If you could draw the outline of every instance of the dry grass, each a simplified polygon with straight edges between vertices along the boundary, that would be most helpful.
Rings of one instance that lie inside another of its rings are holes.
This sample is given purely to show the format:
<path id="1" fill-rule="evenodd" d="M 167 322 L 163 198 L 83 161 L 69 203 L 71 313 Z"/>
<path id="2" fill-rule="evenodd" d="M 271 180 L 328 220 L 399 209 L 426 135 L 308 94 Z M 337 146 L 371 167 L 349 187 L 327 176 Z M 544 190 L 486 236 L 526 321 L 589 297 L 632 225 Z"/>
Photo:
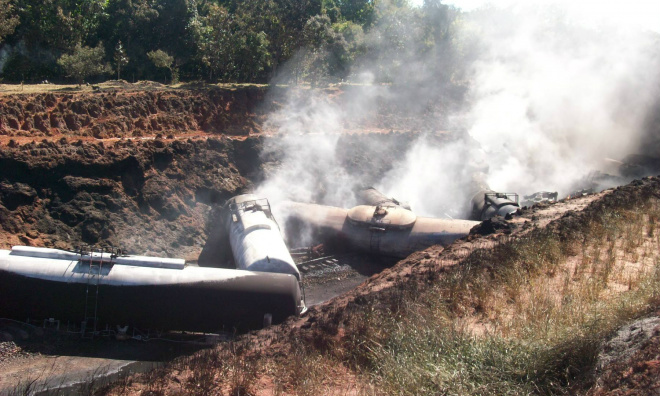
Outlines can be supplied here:
<path id="1" fill-rule="evenodd" d="M 541 231 L 524 238 L 504 242 L 493 249 L 474 252 L 449 274 L 424 293 L 410 293 L 396 310 L 365 317 L 365 327 L 378 330 L 362 329 L 355 332 L 358 362 L 371 368 L 374 382 L 387 394 L 564 394 L 589 384 L 589 373 L 603 339 L 623 323 L 660 304 L 660 245 L 654 231 L 660 210 L 656 200 L 638 208 L 608 213 L 593 219 L 570 239 L 549 231 Z"/>

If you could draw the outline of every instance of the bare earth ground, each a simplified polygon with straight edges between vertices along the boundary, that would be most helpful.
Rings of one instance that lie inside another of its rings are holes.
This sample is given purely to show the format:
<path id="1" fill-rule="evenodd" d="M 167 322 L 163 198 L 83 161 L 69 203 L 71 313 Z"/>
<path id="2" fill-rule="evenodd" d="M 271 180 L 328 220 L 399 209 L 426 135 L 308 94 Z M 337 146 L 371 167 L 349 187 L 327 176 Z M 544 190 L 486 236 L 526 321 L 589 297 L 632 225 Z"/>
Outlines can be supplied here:
<path id="1" fill-rule="evenodd" d="M 265 87 L 213 87 L 202 95 L 190 87 L 166 87 L 153 83 L 132 84 L 117 82 L 101 85 L 98 91 L 92 87 L 46 86 L 32 87 L 0 86 L 0 143 L 3 166 L 25 167 L 27 171 L 13 175 L 12 183 L 0 187 L 4 206 L 0 207 L 2 247 L 18 243 L 63 247 L 67 244 L 66 235 L 84 234 L 94 242 L 112 239 L 114 234 L 146 230 L 141 240 L 132 241 L 131 249 L 168 255 L 173 241 L 190 258 L 198 254 L 208 229 L 188 240 L 179 238 L 191 229 L 203 229 L 212 205 L 250 186 L 245 177 L 256 170 L 246 168 L 240 160 L 256 153 L 252 136 L 263 134 L 262 124 L 265 113 L 282 105 L 274 101 L 263 106 Z M 581 211 L 614 193 L 605 192 L 524 210 L 502 228 L 488 235 L 473 235 L 446 248 L 432 247 L 381 271 L 376 263 L 368 263 L 356 257 L 328 271 L 310 272 L 306 287 L 309 302 L 317 303 L 303 318 L 293 318 L 281 325 L 244 336 L 245 340 L 277 363 L 288 356 L 291 347 L 281 341 L 293 337 L 308 340 L 342 337 L 338 324 L 350 320 L 350 310 L 372 304 L 377 307 L 379 299 L 402 282 L 425 282 L 428 275 L 456 265 L 474 250 L 497 245 L 502 238 L 514 238 L 539 228 L 568 227 Z M 20 380 L 49 371 L 48 378 L 58 381 L 63 372 L 75 372 L 74 377 L 83 378 L 103 367 L 118 367 L 142 354 L 141 359 L 149 360 L 148 346 L 137 343 L 82 346 L 77 352 L 45 342 L 33 350 L 21 341 L 16 349 L 11 342 L 0 344 L 7 353 L 0 358 L 0 389 L 14 389 Z M 594 394 L 652 394 L 658 390 L 660 351 L 659 332 L 656 328 L 630 357 L 603 367 L 600 381 L 590 392 Z M 356 394 L 364 391 L 354 373 L 338 364 L 333 373 L 328 373 L 328 388 L 339 394 Z M 44 180 L 40 186 L 31 182 L 33 172 L 56 171 L 58 188 Z M 258 394 L 268 395 L 281 393 L 270 376 L 259 378 Z M 179 176 L 204 163 L 225 164 L 185 180 Z M 186 382 L 195 373 L 176 369 L 168 375 L 170 384 Z M 658 179 L 649 179 L 641 186 L 628 186 L 626 191 L 644 188 L 659 192 Z M 476 333 L 488 330 L 482 326 L 478 315 L 471 315 L 465 319 Z M 354 130 L 380 132 L 391 130 L 392 125 L 370 125 Z M 107 181 L 85 171 L 77 175 L 74 169 L 100 169 Z M 128 393 L 142 394 L 148 386 L 136 382 Z M 170 192 L 161 198 L 163 185 Z M 138 168 L 137 175 L 127 171 Z"/>

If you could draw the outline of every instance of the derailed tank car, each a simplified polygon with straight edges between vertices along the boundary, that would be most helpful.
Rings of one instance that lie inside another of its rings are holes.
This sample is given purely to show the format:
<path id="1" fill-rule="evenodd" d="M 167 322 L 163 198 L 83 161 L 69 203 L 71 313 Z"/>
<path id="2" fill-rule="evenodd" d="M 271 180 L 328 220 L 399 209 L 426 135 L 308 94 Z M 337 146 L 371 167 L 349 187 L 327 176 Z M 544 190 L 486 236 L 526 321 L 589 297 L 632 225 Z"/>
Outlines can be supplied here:
<path id="1" fill-rule="evenodd" d="M 269 202 L 264 198 L 259 198 L 251 194 L 245 194 L 230 199 L 225 206 L 226 219 L 225 220 L 236 268 L 244 270 L 290 274 L 300 280 L 300 273 L 291 256 L 281 234 L 280 229 L 272 214 Z"/>
<path id="2" fill-rule="evenodd" d="M 357 250 L 396 257 L 406 257 L 412 253 L 434 245 L 446 246 L 456 240 L 469 234 L 470 230 L 480 222 L 473 221 L 441 219 L 418 217 L 411 211 L 401 206 L 381 206 L 359 205 L 349 210 L 336 207 L 294 202 L 288 202 L 281 206 L 284 215 L 294 223 L 309 224 L 316 238 L 323 240 L 340 239 Z"/>
<path id="3" fill-rule="evenodd" d="M 520 208 L 518 194 L 514 193 L 506 193 L 493 191 L 486 181 L 486 174 L 477 171 L 468 182 L 467 191 L 472 192 L 467 196 L 471 197 L 466 212 L 467 218 L 478 221 L 484 221 L 498 215 L 503 217 L 514 213 Z"/>
<path id="4" fill-rule="evenodd" d="M 399 201 L 394 198 L 387 197 L 379 191 L 372 187 L 367 187 L 360 190 L 355 194 L 360 204 L 372 206 L 387 206 L 391 207 L 398 206 L 408 210 L 412 210 L 410 206 L 407 202 L 403 202 Z"/>
<path id="5" fill-rule="evenodd" d="M 481 190 L 474 194 L 470 202 L 471 204 L 470 219 L 485 221 L 497 215 L 504 216 L 515 213 L 520 207 L 518 201 L 519 199 L 517 193 L 503 193 L 490 190 Z"/>
<path id="6" fill-rule="evenodd" d="M 54 249 L 16 246 L 9 250 L 0 250 L 0 316 L 20 320 L 54 318 L 62 322 L 85 323 L 89 327 L 99 328 L 104 325 L 129 325 L 142 328 L 215 332 L 222 330 L 261 328 L 267 314 L 276 323 L 301 312 L 303 306 L 298 279 L 294 275 L 216 268 L 205 268 L 187 265 L 183 259 L 174 259 L 89 252 L 72 252 Z"/>

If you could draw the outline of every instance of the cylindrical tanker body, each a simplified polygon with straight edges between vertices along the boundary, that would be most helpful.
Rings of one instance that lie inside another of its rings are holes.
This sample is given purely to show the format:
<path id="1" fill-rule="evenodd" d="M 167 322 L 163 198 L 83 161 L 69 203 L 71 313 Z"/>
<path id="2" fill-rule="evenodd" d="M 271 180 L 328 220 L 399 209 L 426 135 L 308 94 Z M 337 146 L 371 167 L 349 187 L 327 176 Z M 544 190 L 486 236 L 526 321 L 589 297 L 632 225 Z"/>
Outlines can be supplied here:
<path id="1" fill-rule="evenodd" d="M 480 223 L 473 221 L 440 219 L 417 217 L 410 211 L 399 206 L 376 206 L 360 205 L 349 210 L 335 207 L 290 202 L 283 205 L 283 212 L 291 218 L 313 225 L 314 231 L 322 238 L 341 238 L 356 249 L 367 252 L 398 257 L 405 257 L 417 251 L 422 250 L 433 245 L 447 246 L 454 241 L 469 234 L 471 228 Z"/>
<path id="2" fill-rule="evenodd" d="M 98 325 L 131 325 L 141 328 L 214 332 L 221 330 L 261 328 L 265 314 L 271 314 L 273 322 L 280 322 L 289 316 L 301 312 L 301 294 L 298 281 L 293 275 L 188 266 L 182 259 L 164 259 L 152 257 L 126 256 L 113 257 L 101 254 L 83 255 L 60 250 L 25 247 L 16 247 L 10 251 L 0 249 L 0 316 L 19 320 L 52 318 L 79 324 L 93 311 Z"/>
<path id="3" fill-rule="evenodd" d="M 386 196 L 379 191 L 372 187 L 368 187 L 356 193 L 359 203 L 361 204 L 373 206 L 399 206 L 410 211 L 412 209 L 408 203 L 399 201 L 393 198 L 390 198 Z"/>
<path id="4" fill-rule="evenodd" d="M 466 191 L 471 191 L 469 205 L 467 209 L 467 215 L 471 220 L 484 221 L 489 219 L 497 215 L 504 216 L 515 212 L 520 208 L 518 194 L 514 193 L 506 193 L 496 192 L 491 189 L 486 181 L 486 175 L 481 172 L 476 172 L 469 181 Z"/>
<path id="5" fill-rule="evenodd" d="M 504 216 L 516 212 L 519 208 L 518 195 L 514 193 L 500 193 L 490 190 L 481 190 L 474 194 L 470 202 L 471 204 L 471 219 L 485 221 L 497 215 Z"/>
<path id="6" fill-rule="evenodd" d="M 227 218 L 226 222 L 229 233 L 229 239 L 236 267 L 244 270 L 291 274 L 300 280 L 300 273 L 291 256 L 283 239 L 278 225 L 274 219 L 267 199 L 260 199 L 251 194 L 236 196 L 227 202 L 226 209 Z"/>

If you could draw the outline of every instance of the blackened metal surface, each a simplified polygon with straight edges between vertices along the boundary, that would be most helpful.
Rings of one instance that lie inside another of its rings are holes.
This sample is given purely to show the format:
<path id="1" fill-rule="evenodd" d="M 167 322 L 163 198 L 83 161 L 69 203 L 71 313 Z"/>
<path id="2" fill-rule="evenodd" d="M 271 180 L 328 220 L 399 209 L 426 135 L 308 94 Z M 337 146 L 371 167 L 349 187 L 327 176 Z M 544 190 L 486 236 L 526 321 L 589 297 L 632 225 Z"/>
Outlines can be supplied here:
<path id="1" fill-rule="evenodd" d="M 471 200 L 471 209 L 470 218 L 473 220 L 478 220 L 482 221 L 487 220 L 497 215 L 504 216 L 508 214 L 516 212 L 519 208 L 519 204 L 514 199 L 510 199 L 513 194 L 501 193 L 497 193 L 491 190 L 480 190 L 475 194 Z"/>
<path id="2" fill-rule="evenodd" d="M 265 313 L 273 314 L 273 323 L 282 321 L 289 316 L 297 314 L 299 296 L 297 280 L 293 276 L 277 278 L 266 275 L 262 277 L 244 277 L 226 281 L 200 282 L 170 285 L 99 285 L 98 304 L 98 324 L 127 325 L 143 328 L 216 332 L 221 330 L 261 328 Z M 20 320 L 53 318 L 78 324 L 84 319 L 87 284 L 42 279 L 20 275 L 7 271 L 0 271 L 0 316 Z"/>

